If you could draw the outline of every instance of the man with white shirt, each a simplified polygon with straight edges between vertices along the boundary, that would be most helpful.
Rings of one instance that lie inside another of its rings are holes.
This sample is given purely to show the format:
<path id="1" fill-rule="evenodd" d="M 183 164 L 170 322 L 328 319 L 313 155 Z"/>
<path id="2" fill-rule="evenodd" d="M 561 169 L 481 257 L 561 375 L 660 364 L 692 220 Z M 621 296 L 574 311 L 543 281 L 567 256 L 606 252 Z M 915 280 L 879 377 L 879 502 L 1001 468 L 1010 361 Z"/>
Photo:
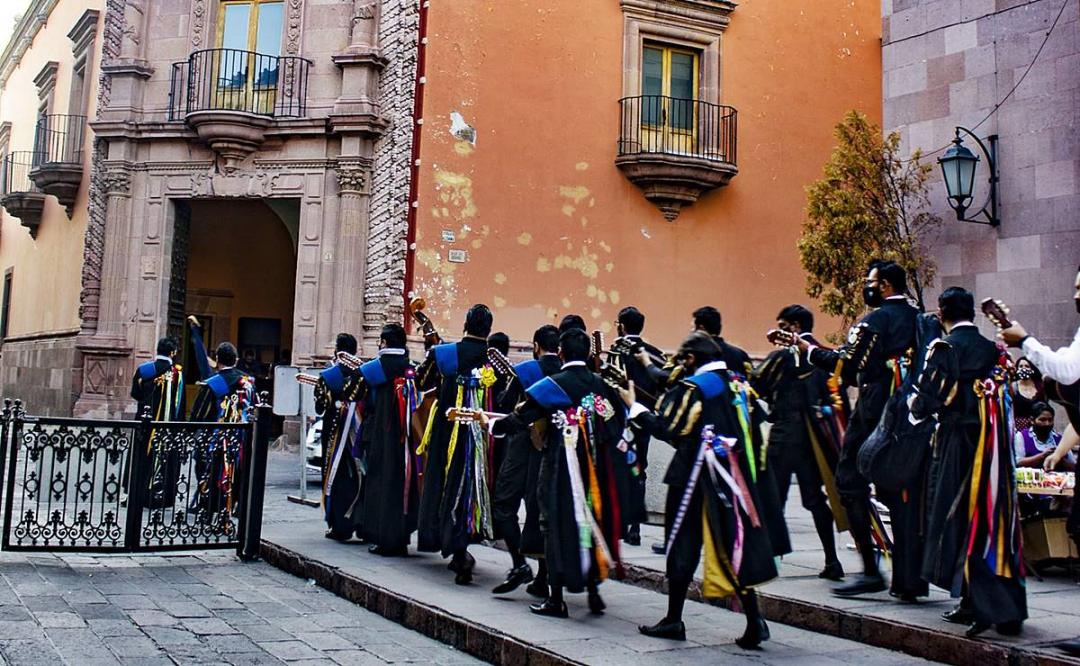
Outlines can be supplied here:
<path id="1" fill-rule="evenodd" d="M 1070 346 L 1054 351 L 1027 333 L 1026 329 L 1018 322 L 1014 321 L 1012 326 L 1003 330 L 1001 334 L 1006 343 L 1013 347 L 1020 347 L 1025 355 L 1045 376 L 1065 385 L 1072 384 L 1080 380 L 1080 327 L 1077 331 Z M 1080 269 L 1075 278 L 1074 302 L 1078 313 L 1080 313 Z"/>

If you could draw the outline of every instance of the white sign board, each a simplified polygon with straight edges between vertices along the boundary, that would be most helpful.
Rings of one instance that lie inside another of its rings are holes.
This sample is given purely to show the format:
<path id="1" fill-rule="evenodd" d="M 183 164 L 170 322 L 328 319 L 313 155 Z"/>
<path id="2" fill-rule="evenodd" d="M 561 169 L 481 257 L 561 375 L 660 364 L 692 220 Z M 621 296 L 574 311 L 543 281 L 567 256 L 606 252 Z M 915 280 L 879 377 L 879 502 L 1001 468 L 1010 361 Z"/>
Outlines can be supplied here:
<path id="1" fill-rule="evenodd" d="M 300 413 L 301 401 L 300 384 L 296 381 L 296 377 L 299 372 L 299 368 L 292 366 L 274 366 L 273 413 L 279 416 L 296 416 Z"/>

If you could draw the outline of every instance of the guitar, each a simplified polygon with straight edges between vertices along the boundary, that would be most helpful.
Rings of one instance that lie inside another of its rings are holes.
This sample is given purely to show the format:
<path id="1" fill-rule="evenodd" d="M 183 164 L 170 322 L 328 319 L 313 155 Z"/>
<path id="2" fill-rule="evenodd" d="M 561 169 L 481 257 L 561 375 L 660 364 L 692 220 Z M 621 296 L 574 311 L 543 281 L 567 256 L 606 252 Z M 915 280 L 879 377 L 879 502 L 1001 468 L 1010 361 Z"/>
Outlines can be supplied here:
<path id="1" fill-rule="evenodd" d="M 499 350 L 493 347 L 489 347 L 486 352 L 488 361 L 495 373 L 501 378 L 511 379 L 516 378 L 516 373 L 508 358 Z"/>
<path id="2" fill-rule="evenodd" d="M 480 421 L 481 414 L 490 419 L 497 419 L 506 417 L 506 414 L 469 409 L 452 407 L 446 410 L 446 416 L 450 422 L 469 423 Z"/>
<path id="3" fill-rule="evenodd" d="M 409 312 L 413 319 L 420 325 L 420 329 L 424 337 L 424 341 L 425 349 L 442 343 L 442 339 L 431 320 L 423 311 L 426 306 L 426 301 L 422 298 L 414 298 L 409 305 Z"/>
<path id="4" fill-rule="evenodd" d="M 606 362 L 602 364 L 599 374 L 602 380 L 610 386 L 617 389 L 629 389 L 629 379 L 625 371 L 620 367 L 612 363 Z M 657 398 L 647 391 L 635 385 L 635 393 L 654 403 L 657 402 Z"/>
<path id="5" fill-rule="evenodd" d="M 1059 403 L 1074 411 L 1070 414 L 1070 418 L 1080 404 L 1080 381 L 1069 385 L 1064 385 L 1050 378 L 1044 378 L 1044 391 L 1049 399 Z M 1002 301 L 997 299 L 987 298 L 981 302 L 981 310 L 994 324 L 1000 330 L 1013 326 L 1009 316 L 1010 310 Z"/>
<path id="6" fill-rule="evenodd" d="M 981 301 L 981 309 L 985 316 L 1000 330 L 1011 327 L 1012 323 L 1009 317 L 1010 312 L 1008 307 L 1001 301 L 996 299 L 988 298 Z"/>

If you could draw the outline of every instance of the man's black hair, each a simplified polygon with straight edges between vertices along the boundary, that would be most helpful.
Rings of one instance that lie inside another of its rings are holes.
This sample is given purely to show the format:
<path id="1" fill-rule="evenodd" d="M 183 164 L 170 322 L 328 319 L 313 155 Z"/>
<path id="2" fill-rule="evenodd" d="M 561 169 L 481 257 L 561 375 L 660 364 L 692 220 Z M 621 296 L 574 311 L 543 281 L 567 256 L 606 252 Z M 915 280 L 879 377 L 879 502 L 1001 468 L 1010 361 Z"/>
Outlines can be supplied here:
<path id="1" fill-rule="evenodd" d="M 559 347 L 560 331 L 556 326 L 549 324 L 541 327 L 534 332 L 533 342 L 537 344 L 542 352 L 553 353 L 557 353 Z"/>
<path id="2" fill-rule="evenodd" d="M 589 357 L 591 348 L 591 341 L 589 335 L 583 330 L 572 328 L 560 334 L 559 343 L 559 349 L 565 362 L 576 361 L 587 361 Z"/>
<path id="3" fill-rule="evenodd" d="M 812 332 L 814 324 L 814 317 L 812 312 L 803 306 L 796 304 L 792 304 L 782 309 L 776 319 L 798 324 L 802 332 L 807 333 Z"/>
<path id="4" fill-rule="evenodd" d="M 693 354 L 698 367 L 714 360 L 718 357 L 720 351 L 711 335 L 706 332 L 700 331 L 694 331 L 681 343 L 679 353 L 680 355 Z"/>
<path id="5" fill-rule="evenodd" d="M 626 334 L 631 335 L 640 335 L 644 327 L 645 321 L 645 317 L 636 307 L 630 306 L 622 309 L 618 314 L 618 321 L 622 326 Z"/>
<path id="6" fill-rule="evenodd" d="M 358 344 L 356 339 L 352 334 L 346 333 L 339 333 L 336 338 L 335 345 L 335 352 L 343 352 L 355 355 L 358 349 Z"/>
<path id="7" fill-rule="evenodd" d="M 908 290 L 906 270 L 898 264 L 892 261 L 878 260 L 874 260 L 870 263 L 867 273 L 877 268 L 879 279 L 891 285 L 896 294 L 906 294 Z"/>
<path id="8" fill-rule="evenodd" d="M 466 315 L 464 329 L 466 334 L 486 339 L 490 335 L 493 322 L 493 316 L 491 311 L 486 305 L 480 304 L 474 304 L 468 311 Z"/>
<path id="9" fill-rule="evenodd" d="M 488 346 L 496 349 L 502 353 L 505 356 L 509 354 L 510 342 L 509 336 L 504 332 L 495 332 L 488 337 Z"/>
<path id="10" fill-rule="evenodd" d="M 237 362 L 238 354 L 236 347 L 231 342 L 221 342 L 216 349 L 215 358 L 219 367 L 227 368 L 235 366 Z"/>
<path id="11" fill-rule="evenodd" d="M 585 321 L 580 315 L 574 314 L 567 314 L 562 320 L 558 328 L 560 334 L 572 329 L 575 329 L 583 331 L 587 333 L 587 329 Z"/>
<path id="12" fill-rule="evenodd" d="M 407 335 L 403 326 L 398 323 L 386 323 L 382 328 L 380 334 L 380 338 L 385 344 L 386 348 L 403 349 L 407 347 Z"/>
<path id="13" fill-rule="evenodd" d="M 972 293 L 961 287 L 954 286 L 944 290 L 939 297 L 938 302 L 943 320 L 950 323 L 954 323 L 962 321 L 973 321 L 975 316 L 974 298 Z"/>
<path id="14" fill-rule="evenodd" d="M 719 336 L 722 330 L 722 319 L 721 314 L 715 307 L 709 306 L 703 306 L 693 312 L 693 318 L 695 327 L 703 330 L 710 335 L 715 336 Z"/>
<path id="15" fill-rule="evenodd" d="M 157 355 L 164 356 L 170 356 L 178 351 L 178 345 L 175 339 L 171 337 L 162 337 L 157 344 Z"/>

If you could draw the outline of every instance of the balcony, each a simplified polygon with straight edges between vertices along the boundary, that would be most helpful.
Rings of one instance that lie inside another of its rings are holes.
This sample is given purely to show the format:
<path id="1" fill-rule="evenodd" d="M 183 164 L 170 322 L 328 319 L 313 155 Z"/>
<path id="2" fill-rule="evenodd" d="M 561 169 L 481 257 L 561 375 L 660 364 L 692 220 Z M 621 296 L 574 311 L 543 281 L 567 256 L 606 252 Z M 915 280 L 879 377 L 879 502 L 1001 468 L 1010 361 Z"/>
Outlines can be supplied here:
<path id="1" fill-rule="evenodd" d="M 185 61 L 173 63 L 169 101 L 169 120 L 184 120 L 222 159 L 225 171 L 232 171 L 263 143 L 266 131 L 276 119 L 301 118 L 306 115 L 306 99 L 311 61 L 297 56 L 274 56 L 239 50 L 218 48 L 196 51 Z"/>
<path id="2" fill-rule="evenodd" d="M 32 237 L 36 238 L 37 232 L 41 222 L 46 196 L 30 178 L 30 173 L 37 158 L 33 151 L 14 151 L 5 156 L 0 166 L 0 203 L 12 217 L 19 218 L 23 226 L 27 227 Z"/>
<path id="3" fill-rule="evenodd" d="M 87 120 L 86 116 L 66 115 L 47 115 L 41 117 L 37 122 L 32 168 L 28 176 L 42 193 L 55 196 L 65 208 L 69 217 L 82 181 L 85 131 Z"/>
<path id="4" fill-rule="evenodd" d="M 616 165 L 630 181 L 642 190 L 646 198 L 660 209 L 666 219 L 673 222 L 685 206 L 693 204 L 706 192 L 727 185 L 738 172 L 736 163 L 737 112 L 735 108 L 694 100 L 655 95 L 621 98 L 621 122 Z"/>

